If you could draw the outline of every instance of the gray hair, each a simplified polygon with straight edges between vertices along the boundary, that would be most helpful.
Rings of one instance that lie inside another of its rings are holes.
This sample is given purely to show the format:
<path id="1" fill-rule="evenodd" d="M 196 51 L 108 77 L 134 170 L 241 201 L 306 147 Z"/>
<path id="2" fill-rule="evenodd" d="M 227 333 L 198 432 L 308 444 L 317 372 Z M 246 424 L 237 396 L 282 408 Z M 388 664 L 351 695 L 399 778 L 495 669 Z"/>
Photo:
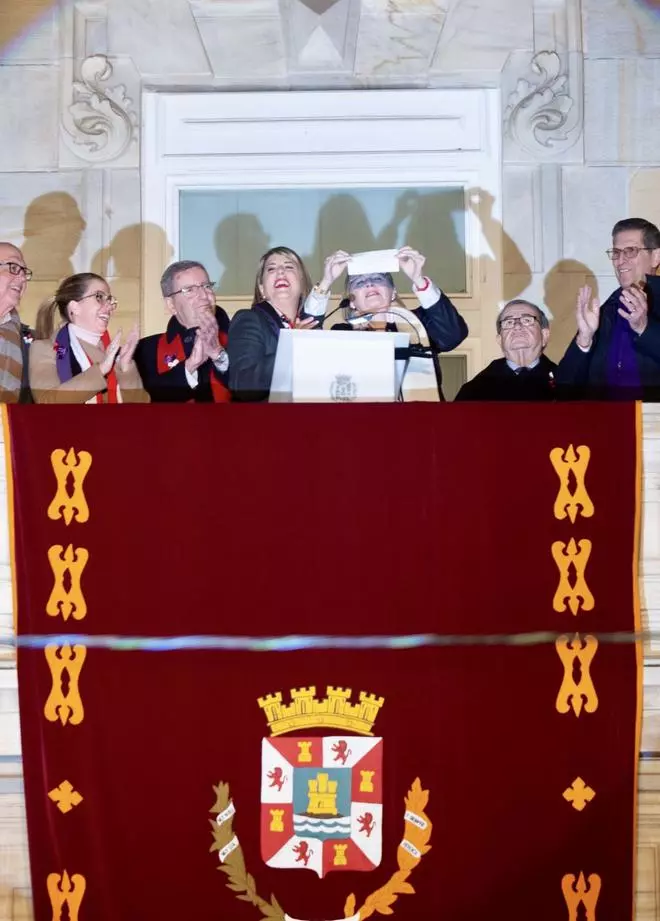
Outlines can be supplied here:
<path id="1" fill-rule="evenodd" d="M 514 299 L 506 303 L 498 315 L 496 322 L 496 330 L 499 335 L 501 331 L 501 325 L 502 315 L 509 306 L 526 306 L 537 312 L 541 329 L 549 329 L 549 320 L 547 315 L 543 309 L 537 305 L 524 299 Z"/>
<path id="2" fill-rule="evenodd" d="M 190 260 L 184 260 L 173 263 L 165 269 L 160 280 L 160 285 L 162 296 L 166 298 L 170 296 L 174 288 L 174 282 L 176 275 L 194 268 L 199 268 L 206 272 L 206 267 L 199 262 Z"/>

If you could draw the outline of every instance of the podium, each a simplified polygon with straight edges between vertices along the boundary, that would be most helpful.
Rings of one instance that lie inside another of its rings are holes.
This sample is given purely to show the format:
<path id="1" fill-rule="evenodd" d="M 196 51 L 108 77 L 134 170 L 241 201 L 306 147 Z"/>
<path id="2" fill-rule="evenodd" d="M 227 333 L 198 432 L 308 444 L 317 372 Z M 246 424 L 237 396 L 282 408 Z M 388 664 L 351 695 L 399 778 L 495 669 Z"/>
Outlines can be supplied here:
<path id="1" fill-rule="evenodd" d="M 406 333 L 388 333 L 363 331 L 283 330 L 279 337 L 269 398 L 270 402 L 392 402 L 398 398 L 407 364 L 407 358 L 398 356 L 408 349 L 410 336 Z"/>

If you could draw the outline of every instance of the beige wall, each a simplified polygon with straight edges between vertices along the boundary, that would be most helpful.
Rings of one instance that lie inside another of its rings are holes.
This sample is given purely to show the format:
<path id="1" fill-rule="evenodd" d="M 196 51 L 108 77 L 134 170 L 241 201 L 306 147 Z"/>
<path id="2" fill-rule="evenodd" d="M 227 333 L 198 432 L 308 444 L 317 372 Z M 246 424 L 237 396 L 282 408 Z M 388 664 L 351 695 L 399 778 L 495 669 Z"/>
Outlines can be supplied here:
<path id="1" fill-rule="evenodd" d="M 301 0 L 245 0 L 221 4 L 207 0 L 26 0 L 0 6 L 0 90 L 5 128 L 0 153 L 0 236 L 22 245 L 36 274 L 25 303 L 25 319 L 32 320 L 38 303 L 67 272 L 94 269 L 108 275 L 121 304 L 115 322 L 125 327 L 145 312 L 144 297 L 151 296 L 153 318 L 159 317 L 158 294 L 141 291 L 143 241 L 151 239 L 166 260 L 175 252 L 161 225 L 144 225 L 141 153 L 149 125 L 143 124 L 142 95 L 145 89 L 258 90 L 266 106 L 270 90 L 496 87 L 501 89 L 502 200 L 481 202 L 480 219 L 494 255 L 504 298 L 522 295 L 547 302 L 556 318 L 549 354 L 557 358 L 572 334 L 575 291 L 588 280 L 604 295 L 614 286 L 612 271 L 604 252 L 613 221 L 632 212 L 658 220 L 658 152 L 660 148 L 660 19 L 643 0 L 343 0 L 320 4 Z M 491 325 L 498 303 L 486 303 L 471 325 L 485 361 L 493 347 Z"/>

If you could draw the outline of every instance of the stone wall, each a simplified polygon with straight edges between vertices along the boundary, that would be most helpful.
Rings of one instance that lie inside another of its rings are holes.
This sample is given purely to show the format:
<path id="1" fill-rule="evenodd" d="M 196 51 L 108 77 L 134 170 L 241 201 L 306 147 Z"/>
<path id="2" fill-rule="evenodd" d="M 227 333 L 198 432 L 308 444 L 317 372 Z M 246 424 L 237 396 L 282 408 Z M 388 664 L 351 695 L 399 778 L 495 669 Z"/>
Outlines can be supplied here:
<path id="1" fill-rule="evenodd" d="M 22 245 L 35 275 L 24 307 L 30 321 L 38 303 L 67 272 L 92 269 L 108 275 L 121 304 L 115 323 L 125 326 L 143 313 L 141 246 L 145 234 L 162 234 L 162 228 L 142 225 L 140 153 L 143 132 L 141 99 L 144 88 L 245 90 L 357 88 L 501 87 L 502 98 L 503 195 L 488 226 L 488 202 L 483 203 L 482 218 L 502 260 L 504 298 L 524 294 L 546 302 L 557 319 L 549 354 L 560 355 L 572 332 L 575 291 L 587 279 L 604 295 L 612 288 L 614 278 L 606 255 L 609 230 L 616 219 L 633 213 L 660 220 L 660 93 L 660 13 L 652 0 L 288 0 L 26 0 L 14 5 L 7 1 L 0 6 L 0 84 L 5 128 L 0 153 L 0 236 Z"/>

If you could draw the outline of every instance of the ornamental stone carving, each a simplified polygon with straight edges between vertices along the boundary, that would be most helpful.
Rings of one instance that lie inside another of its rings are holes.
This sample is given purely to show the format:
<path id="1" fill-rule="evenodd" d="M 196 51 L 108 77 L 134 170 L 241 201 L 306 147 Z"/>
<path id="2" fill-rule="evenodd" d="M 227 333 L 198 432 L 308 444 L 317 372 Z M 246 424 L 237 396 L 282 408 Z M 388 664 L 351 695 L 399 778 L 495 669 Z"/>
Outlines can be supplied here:
<path id="1" fill-rule="evenodd" d="M 529 65 L 529 76 L 518 78 L 514 90 L 509 94 L 504 115 L 504 127 L 506 136 L 523 150 L 537 158 L 555 158 L 572 147 L 581 135 L 582 119 L 581 54 L 571 55 L 575 62 L 575 71 L 579 66 L 579 74 L 569 74 L 566 55 L 560 56 L 556 51 L 543 51 L 534 55 Z"/>
<path id="2" fill-rule="evenodd" d="M 133 110 L 133 102 L 126 94 L 126 87 L 121 83 L 113 87 L 107 84 L 113 74 L 113 66 L 105 55 L 95 54 L 84 59 L 80 68 L 80 80 L 73 81 L 72 92 L 72 103 L 65 107 L 62 123 L 62 136 L 67 147 L 78 157 L 90 163 L 105 162 L 118 159 L 136 140 L 137 115 Z"/>

